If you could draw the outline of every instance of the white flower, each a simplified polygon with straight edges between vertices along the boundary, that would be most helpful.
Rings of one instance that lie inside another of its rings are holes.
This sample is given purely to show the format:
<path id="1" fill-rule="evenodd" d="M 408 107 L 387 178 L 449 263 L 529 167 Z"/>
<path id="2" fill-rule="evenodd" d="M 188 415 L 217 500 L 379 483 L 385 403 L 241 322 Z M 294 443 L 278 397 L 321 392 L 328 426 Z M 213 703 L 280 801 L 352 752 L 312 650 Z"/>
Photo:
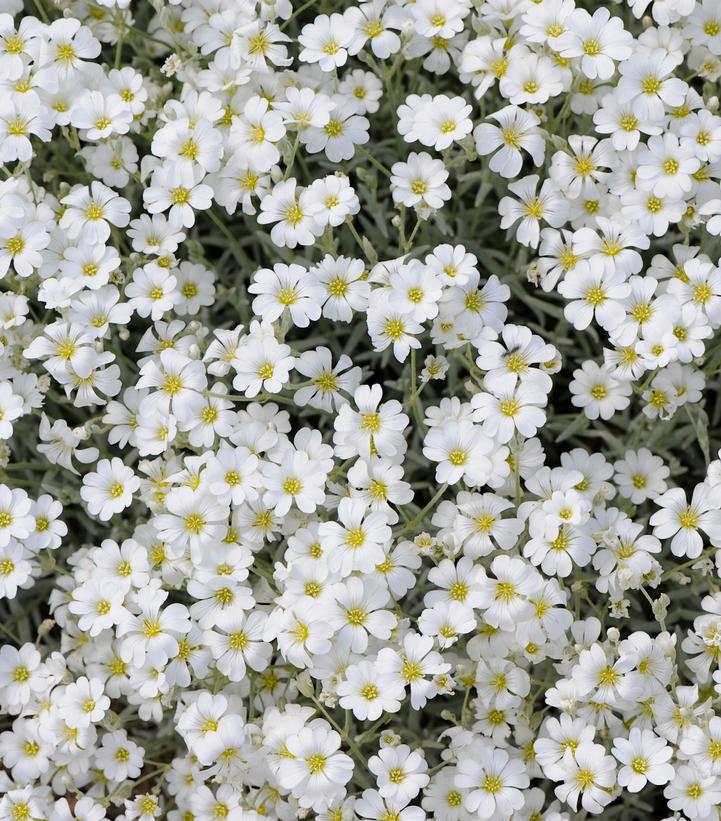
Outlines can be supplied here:
<path id="1" fill-rule="evenodd" d="M 514 105 L 510 105 L 490 115 L 499 125 L 484 123 L 476 127 L 473 133 L 477 150 L 480 155 L 494 154 L 489 163 L 490 169 L 508 178 L 516 177 L 522 168 L 523 161 L 522 150 L 527 151 L 531 156 L 535 165 L 539 166 L 543 161 L 545 150 L 545 144 L 538 128 L 540 121 L 536 115 Z"/>
<path id="2" fill-rule="evenodd" d="M 346 671 L 346 680 L 340 683 L 337 688 L 340 706 L 351 710 L 357 719 L 375 721 L 384 713 L 399 712 L 404 695 L 404 686 L 389 676 L 379 676 L 373 663 L 365 661 L 349 667 Z"/>
<path id="3" fill-rule="evenodd" d="M 592 79 L 598 78 L 604 80 L 611 78 L 614 72 L 614 61 L 624 61 L 632 55 L 632 35 L 623 28 L 623 23 L 620 17 L 612 17 L 607 8 L 597 8 L 592 16 L 583 9 L 576 9 L 565 20 L 565 31 L 553 41 L 553 46 L 564 58 L 580 58 L 581 69 L 586 76 Z"/>
<path id="4" fill-rule="evenodd" d="M 315 238 L 322 233 L 322 227 L 315 218 L 307 192 L 303 190 L 298 190 L 295 177 L 277 184 L 267 195 L 261 198 L 261 212 L 258 217 L 258 223 L 263 224 L 275 223 L 271 231 L 271 238 L 277 246 L 294 248 L 298 245 L 314 245 Z"/>
<path id="5" fill-rule="evenodd" d="M 58 715 L 71 727 L 79 729 L 100 721 L 110 705 L 110 698 L 105 695 L 102 681 L 85 677 L 81 677 L 65 688 L 62 703 L 58 708 Z"/>
<path id="6" fill-rule="evenodd" d="M 708 816 L 721 799 L 721 784 L 717 777 L 705 775 L 692 765 L 683 765 L 678 767 L 674 780 L 664 788 L 664 796 L 667 800 L 669 809 L 682 811 L 685 816 L 694 819 L 700 819 Z"/>
<path id="7" fill-rule="evenodd" d="M 604 755 L 605 750 L 602 745 L 584 741 L 573 750 L 569 749 L 565 754 L 561 765 L 563 773 L 562 778 L 564 783 L 556 787 L 555 793 L 559 799 L 567 803 L 575 812 L 580 797 L 582 809 L 598 814 L 613 799 L 610 791 L 616 776 L 614 759 L 610 756 Z"/>
<path id="8" fill-rule="evenodd" d="M 199 167 L 181 163 L 170 163 L 154 170 L 151 185 L 143 191 L 143 199 L 148 211 L 152 214 L 160 213 L 169 209 L 169 219 L 189 228 L 195 224 L 195 210 L 205 210 L 211 207 L 212 199 L 212 188 L 201 182 L 205 172 Z"/>
<path id="9" fill-rule="evenodd" d="M 128 778 L 135 778 L 140 774 L 144 756 L 144 750 L 128 738 L 126 732 L 122 730 L 104 733 L 97 755 L 98 764 L 102 766 L 108 777 L 116 781 L 123 781 Z"/>
<path id="10" fill-rule="evenodd" d="M 250 398 L 255 397 L 262 390 L 272 393 L 278 393 L 289 378 L 290 371 L 293 369 L 295 360 L 290 354 L 291 350 L 289 346 L 277 342 L 275 337 L 261 328 L 258 332 L 252 333 L 246 337 L 233 362 L 236 373 L 233 379 L 233 387 L 244 392 Z"/>
<path id="11" fill-rule="evenodd" d="M 327 522 L 321 524 L 319 532 L 322 547 L 329 552 L 329 568 L 346 576 L 353 570 L 369 573 L 386 558 L 382 547 L 390 541 L 391 533 L 385 514 L 380 512 L 369 513 L 365 501 L 357 498 L 346 498 L 341 500 L 338 506 L 338 516 L 341 523 Z"/>
<path id="12" fill-rule="evenodd" d="M 505 751 L 484 745 L 473 750 L 472 756 L 459 761 L 455 778 L 455 783 L 459 788 L 468 791 L 464 799 L 464 805 L 469 812 L 474 813 L 481 819 L 508 819 L 525 804 L 522 790 L 528 787 L 529 779 L 523 761 L 511 759 Z"/>
<path id="13" fill-rule="evenodd" d="M 486 483 L 492 472 L 492 464 L 489 455 L 494 446 L 492 440 L 482 432 L 482 428 L 467 421 L 450 420 L 441 426 L 431 428 L 424 441 L 423 453 L 430 460 L 438 463 L 436 470 L 436 480 L 441 483 L 454 484 L 462 479 L 471 486 L 480 486 Z"/>
<path id="14" fill-rule="evenodd" d="M 207 631 L 204 637 L 216 662 L 217 669 L 224 674 L 232 681 L 241 681 L 245 678 L 247 666 L 258 672 L 264 670 L 268 665 L 272 651 L 271 646 L 262 640 L 266 619 L 262 613 L 242 613 L 224 612 L 216 618 L 216 629 Z"/>
<path id="15" fill-rule="evenodd" d="M 412 800 L 429 781 L 429 777 L 426 772 L 428 768 L 424 758 L 417 752 L 413 751 L 406 745 L 382 748 L 377 755 L 368 760 L 368 768 L 376 776 L 379 794 L 382 798 L 394 800 L 404 804 Z"/>
<path id="16" fill-rule="evenodd" d="M 194 491 L 188 487 L 182 487 L 174 490 L 166 499 L 166 505 L 168 512 L 157 517 L 155 523 L 162 538 L 171 544 L 176 551 L 182 552 L 186 545 L 190 547 L 191 552 L 199 554 L 202 546 L 213 540 L 223 536 L 229 508 L 209 493 Z"/>
<path id="17" fill-rule="evenodd" d="M 380 639 L 388 639 L 397 622 L 396 617 L 389 611 L 383 608 L 389 603 L 390 599 L 387 589 L 371 579 L 365 582 L 357 578 L 350 578 L 336 590 L 335 604 L 328 609 L 327 617 L 336 634 L 342 642 L 348 642 L 353 653 L 362 653 L 366 651 L 370 635 Z"/>
<path id="18" fill-rule="evenodd" d="M 106 521 L 130 505 L 132 501 L 133 493 L 140 487 L 140 481 L 131 468 L 125 466 L 119 458 L 115 457 L 111 460 L 100 460 L 97 465 L 97 471 L 86 474 L 83 479 L 83 485 L 81 489 L 81 496 L 86 503 L 91 514 L 96 515 L 102 520 Z"/>
<path id="19" fill-rule="evenodd" d="M 391 169 L 392 174 L 391 179 L 393 199 L 397 203 L 410 207 L 425 205 L 432 209 L 439 209 L 452 195 L 450 189 L 445 183 L 449 175 L 442 161 L 433 158 L 425 152 L 419 153 L 412 152 L 408 157 L 408 161 L 395 163 Z"/>
<path id="20" fill-rule="evenodd" d="M 295 370 L 307 378 L 310 384 L 297 390 L 294 396 L 294 401 L 301 406 L 308 404 L 313 407 L 328 411 L 334 406 L 339 409 L 348 401 L 342 394 L 352 395 L 360 382 L 361 374 L 360 369 L 352 366 L 352 360 L 344 353 L 333 366 L 331 351 L 322 345 L 314 350 L 304 352 L 295 363 Z"/>
<path id="21" fill-rule="evenodd" d="M 81 236 L 83 241 L 93 243 L 104 243 L 109 237 L 111 232 L 110 225 L 122 227 L 129 223 L 130 203 L 112 190 L 98 181 L 94 181 L 90 187 L 82 186 L 74 187 L 68 195 L 63 198 L 62 204 L 66 206 L 60 221 L 60 227 L 67 232 L 71 240 Z"/>
<path id="22" fill-rule="evenodd" d="M 299 60 L 311 63 L 317 63 L 322 71 L 329 72 L 345 64 L 348 57 L 348 49 L 353 39 L 353 31 L 350 20 L 343 15 L 335 13 L 329 16 L 324 14 L 317 16 L 313 22 L 304 26 L 298 38 L 299 43 L 304 47 L 299 56 Z"/>
<path id="23" fill-rule="evenodd" d="M 355 146 L 366 144 L 369 140 L 368 130 L 370 125 L 368 119 L 359 115 L 356 103 L 341 97 L 332 98 L 334 103 L 328 122 L 321 127 L 310 126 L 300 132 L 300 139 L 309 153 L 317 153 L 323 151 L 329 160 L 336 163 L 351 159 L 355 153 Z"/>
<path id="24" fill-rule="evenodd" d="M 117 634 L 120 639 L 120 657 L 127 662 L 131 662 L 136 666 L 142 665 L 146 658 L 155 666 L 162 666 L 178 652 L 178 637 L 186 634 L 190 628 L 187 607 L 178 603 L 172 603 L 161 609 L 168 595 L 166 591 L 159 589 L 159 585 L 151 585 L 136 593 L 133 608 L 137 613 L 127 611 L 117 628 Z"/>
<path id="25" fill-rule="evenodd" d="M 559 227 L 565 220 L 565 204 L 550 180 L 544 181 L 538 194 L 536 192 L 539 179 L 537 175 L 531 175 L 509 185 L 509 190 L 519 197 L 518 201 L 510 197 L 504 197 L 499 203 L 499 212 L 502 218 L 501 228 L 509 228 L 520 219 L 521 221 L 516 233 L 518 241 L 533 248 L 537 247 L 540 236 L 539 222 L 543 220 L 553 227 Z"/>
<path id="26" fill-rule="evenodd" d="M 123 603 L 126 592 L 121 588 L 112 590 L 99 582 L 88 581 L 73 591 L 73 597 L 67 608 L 73 613 L 79 616 L 78 623 L 79 628 L 93 637 L 118 623 L 124 615 Z"/>
<path id="27" fill-rule="evenodd" d="M 615 378 L 607 366 L 600 366 L 589 360 L 584 362 L 582 368 L 574 371 L 570 387 L 573 405 L 582 408 L 585 415 L 590 419 L 610 419 L 617 411 L 625 409 L 630 403 L 631 386 L 625 381 Z"/>
<path id="28" fill-rule="evenodd" d="M 433 638 L 410 632 L 405 635 L 399 653 L 390 647 L 383 647 L 378 654 L 376 665 L 379 674 L 387 674 L 404 686 L 410 686 L 411 703 L 415 709 L 421 709 L 437 692 L 435 680 L 429 680 L 426 676 L 444 674 L 450 669 L 450 665 L 442 660 L 442 656 L 432 649 L 434 644 Z"/>
<path id="29" fill-rule="evenodd" d="M 235 118 L 230 133 L 229 140 L 235 151 L 241 154 L 249 165 L 256 172 L 267 172 L 279 161 L 280 153 L 276 145 L 283 137 L 286 131 L 281 112 L 271 111 L 267 100 L 258 96 L 253 96 L 246 102 L 241 116 Z M 208 171 L 217 170 L 209 167 Z"/>
<path id="30" fill-rule="evenodd" d="M 330 729 L 325 721 L 319 719 L 287 739 L 286 746 L 293 757 L 282 762 L 278 771 L 279 782 L 298 799 L 301 806 L 324 809 L 339 795 L 343 796 L 343 786 L 352 778 L 353 762 L 349 756 L 339 751 L 341 739 L 337 732 Z"/>
<path id="31" fill-rule="evenodd" d="M 627 450 L 623 458 L 614 464 L 615 475 L 614 480 L 621 494 L 631 500 L 633 504 L 639 504 L 647 499 L 654 499 L 665 492 L 667 488 L 666 480 L 670 472 L 668 467 L 664 465 L 663 460 L 653 454 L 646 448 L 641 448 L 637 451 Z"/>
<path id="32" fill-rule="evenodd" d="M 681 740 L 680 745 L 681 752 L 690 760 L 697 764 L 701 770 L 718 777 L 721 772 L 721 719 L 715 716 L 710 719 L 708 726 L 704 729 L 698 726 L 689 727 Z"/>
<path id="33" fill-rule="evenodd" d="M 668 762 L 672 755 L 672 750 L 663 738 L 658 738 L 653 732 L 631 728 L 628 739 L 618 738 L 614 739 L 613 755 L 623 765 L 618 774 L 618 782 L 620 786 L 625 787 L 631 792 L 639 792 L 649 782 L 662 785 L 672 780 L 675 776 L 675 768 Z"/>
<path id="34" fill-rule="evenodd" d="M 401 454 L 405 451 L 405 441 L 402 433 L 408 424 L 408 416 L 403 413 L 400 403 L 395 400 L 381 403 L 383 393 L 380 385 L 361 385 L 354 391 L 353 400 L 356 410 L 349 403 L 342 406 L 334 422 L 335 432 L 333 438 L 336 454 L 342 458 L 347 458 L 356 454 L 365 457 L 374 454 L 391 457 Z"/>
<path id="35" fill-rule="evenodd" d="M 36 136 L 46 143 L 51 137 L 52 119 L 46 107 L 41 104 L 37 96 L 33 94 L 20 97 L 15 95 L 5 96 L 0 101 L 0 139 L 2 143 L 0 150 L 0 161 L 6 163 L 15 161 L 28 162 L 32 159 L 33 149 L 30 137 Z"/>
<path id="36" fill-rule="evenodd" d="M 534 609 L 528 601 L 528 597 L 537 586 L 537 575 L 533 568 L 518 558 L 501 555 L 495 558 L 491 565 L 491 571 L 495 578 L 485 578 L 481 584 L 479 606 L 484 612 L 484 617 L 490 625 L 506 630 L 512 630 L 515 625 L 531 615 Z"/>
<path id="37" fill-rule="evenodd" d="M 446 149 L 454 142 L 462 140 L 472 130 L 472 124 L 469 116 L 472 107 L 461 97 L 449 97 L 445 95 L 437 95 L 426 102 L 416 114 L 415 121 L 415 128 L 417 132 L 417 138 L 424 146 L 433 147 L 437 152 Z"/>
<path id="38" fill-rule="evenodd" d="M 312 277 L 302 266 L 277 264 L 273 269 L 261 269 L 255 273 L 253 284 L 248 288 L 249 292 L 260 295 L 253 300 L 253 311 L 267 321 L 271 322 L 277 319 L 287 310 L 294 325 L 307 328 L 311 320 L 316 320 L 320 317 L 322 293 Z"/>
<path id="39" fill-rule="evenodd" d="M 703 545 L 703 540 L 698 530 L 704 531 L 713 542 L 721 538 L 721 515 L 718 510 L 716 494 L 708 485 L 701 483 L 694 488 L 691 502 L 687 502 L 687 496 L 681 488 L 672 488 L 656 498 L 654 503 L 660 508 L 651 517 L 649 522 L 654 528 L 654 535 L 661 539 L 671 538 L 671 551 L 676 556 L 688 556 L 693 559 L 700 555 Z"/>

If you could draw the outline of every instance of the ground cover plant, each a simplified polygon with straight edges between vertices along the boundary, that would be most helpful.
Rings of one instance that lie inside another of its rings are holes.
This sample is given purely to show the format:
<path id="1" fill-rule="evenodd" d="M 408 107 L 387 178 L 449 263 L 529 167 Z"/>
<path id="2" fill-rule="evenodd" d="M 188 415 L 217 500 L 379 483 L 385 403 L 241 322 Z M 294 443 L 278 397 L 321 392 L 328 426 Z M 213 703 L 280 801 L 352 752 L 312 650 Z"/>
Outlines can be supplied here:
<path id="1" fill-rule="evenodd" d="M 721 2 L 717 0 L 372 0 L 356 4 L 332 0 L 57 0 L 0 0 L 0 821 L 320 819 L 327 821 L 560 821 L 588 817 L 719 821 L 721 802 L 721 268 Z"/>

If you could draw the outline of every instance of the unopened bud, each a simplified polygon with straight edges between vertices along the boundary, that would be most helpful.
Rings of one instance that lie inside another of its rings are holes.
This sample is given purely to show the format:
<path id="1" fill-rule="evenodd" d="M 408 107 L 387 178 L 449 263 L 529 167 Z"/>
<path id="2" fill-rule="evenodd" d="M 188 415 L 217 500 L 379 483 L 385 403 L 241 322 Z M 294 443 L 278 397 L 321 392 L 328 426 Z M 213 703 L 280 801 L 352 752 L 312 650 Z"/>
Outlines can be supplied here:
<path id="1" fill-rule="evenodd" d="M 309 672 L 305 671 L 296 677 L 296 685 L 300 693 L 307 698 L 313 697 L 315 693 L 314 685 Z"/>

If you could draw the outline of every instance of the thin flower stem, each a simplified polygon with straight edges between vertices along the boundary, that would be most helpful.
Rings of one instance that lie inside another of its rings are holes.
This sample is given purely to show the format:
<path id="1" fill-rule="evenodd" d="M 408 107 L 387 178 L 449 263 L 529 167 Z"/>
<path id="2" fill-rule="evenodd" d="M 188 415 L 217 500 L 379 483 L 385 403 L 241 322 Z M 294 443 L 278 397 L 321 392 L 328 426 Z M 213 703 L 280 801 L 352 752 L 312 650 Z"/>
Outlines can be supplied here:
<path id="1" fill-rule="evenodd" d="M 428 512 L 435 508 L 436 505 L 448 488 L 448 484 L 446 483 L 441 486 L 428 503 L 413 519 L 411 522 L 400 530 L 398 535 L 415 529 L 424 519 Z"/>
<path id="2" fill-rule="evenodd" d="M 718 548 L 711 547 L 701 553 L 698 557 L 689 560 L 681 564 L 675 565 L 661 575 L 660 580 L 662 581 L 666 581 L 673 576 L 673 574 L 679 571 L 692 566 L 695 564 L 713 556 L 718 552 Z"/>
<path id="3" fill-rule="evenodd" d="M 367 768 L 367 758 L 362 752 L 358 746 L 351 738 L 348 732 L 338 724 L 328 712 L 319 700 L 314 696 L 310 696 L 316 707 L 339 734 L 351 750 Z"/>
<path id="4" fill-rule="evenodd" d="M 0 621 L 0 631 L 7 635 L 19 648 L 23 643 L 17 635 Z"/>
<path id="5" fill-rule="evenodd" d="M 252 265 L 249 259 L 240 247 L 232 233 L 225 224 L 211 208 L 205 212 L 228 241 L 235 257 L 237 262 L 242 266 Z"/>
<path id="6" fill-rule="evenodd" d="M 392 171 L 384 165 L 369 151 L 364 147 L 365 146 L 360 145 L 356 147 L 360 148 L 359 149 L 373 165 L 387 177 L 390 179 L 392 175 Z"/>
<path id="7" fill-rule="evenodd" d="M 361 238 L 352 222 L 350 217 L 346 219 L 345 224 L 349 229 L 356 242 L 364 255 L 366 254 L 366 249 Z"/>
<path id="8" fill-rule="evenodd" d="M 307 0 L 305 3 L 298 7 L 288 19 L 279 27 L 281 31 L 285 31 L 285 30 L 293 20 L 297 18 L 301 13 L 319 1 L 317 0 Z"/>

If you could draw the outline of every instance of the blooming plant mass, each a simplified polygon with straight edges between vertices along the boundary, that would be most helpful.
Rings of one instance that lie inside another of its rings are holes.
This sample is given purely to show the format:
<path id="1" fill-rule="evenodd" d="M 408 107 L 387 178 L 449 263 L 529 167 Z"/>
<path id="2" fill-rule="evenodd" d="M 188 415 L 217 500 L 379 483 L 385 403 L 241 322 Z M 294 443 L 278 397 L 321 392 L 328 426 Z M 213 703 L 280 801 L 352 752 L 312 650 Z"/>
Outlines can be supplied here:
<path id="1" fill-rule="evenodd" d="M 0 0 L 0 821 L 292 821 L 568 821 L 595 816 L 622 821 L 721 821 L 721 238 L 721 0 L 25 0 Z"/>

